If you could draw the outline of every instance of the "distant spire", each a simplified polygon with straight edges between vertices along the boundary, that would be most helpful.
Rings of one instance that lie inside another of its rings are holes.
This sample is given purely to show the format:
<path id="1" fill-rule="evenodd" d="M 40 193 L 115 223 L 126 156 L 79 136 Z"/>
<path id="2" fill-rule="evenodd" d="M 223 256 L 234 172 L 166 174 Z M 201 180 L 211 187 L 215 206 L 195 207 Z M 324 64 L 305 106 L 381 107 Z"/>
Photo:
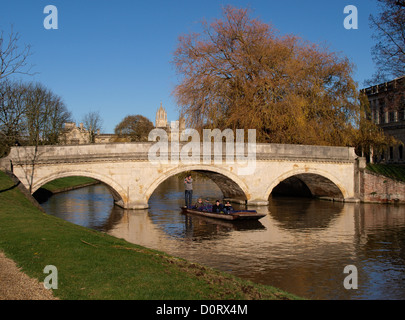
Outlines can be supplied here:
<path id="1" fill-rule="evenodd" d="M 165 111 L 165 110 L 162 105 L 162 103 L 161 101 L 159 111 L 161 111 L 161 110 Z"/>
<path id="2" fill-rule="evenodd" d="M 160 108 L 158 110 L 156 114 L 156 118 L 155 127 L 166 127 L 167 125 L 167 114 L 165 110 L 162 105 L 162 101 L 160 104 Z"/>

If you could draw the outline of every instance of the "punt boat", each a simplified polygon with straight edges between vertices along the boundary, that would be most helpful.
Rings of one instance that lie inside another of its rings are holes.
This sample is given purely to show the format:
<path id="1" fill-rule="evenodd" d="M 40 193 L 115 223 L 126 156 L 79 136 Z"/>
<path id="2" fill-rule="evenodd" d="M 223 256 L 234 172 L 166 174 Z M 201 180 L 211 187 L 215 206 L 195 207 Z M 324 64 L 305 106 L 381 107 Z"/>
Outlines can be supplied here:
<path id="1" fill-rule="evenodd" d="M 231 210 L 229 214 L 219 213 L 215 213 L 207 211 L 202 211 L 194 209 L 191 209 L 184 206 L 185 207 L 181 207 L 182 213 L 187 213 L 192 214 L 218 219 L 234 221 L 237 220 L 237 221 L 244 220 L 258 220 L 267 215 L 265 214 L 257 213 L 257 211 L 255 210 L 236 210 L 232 211 Z"/>

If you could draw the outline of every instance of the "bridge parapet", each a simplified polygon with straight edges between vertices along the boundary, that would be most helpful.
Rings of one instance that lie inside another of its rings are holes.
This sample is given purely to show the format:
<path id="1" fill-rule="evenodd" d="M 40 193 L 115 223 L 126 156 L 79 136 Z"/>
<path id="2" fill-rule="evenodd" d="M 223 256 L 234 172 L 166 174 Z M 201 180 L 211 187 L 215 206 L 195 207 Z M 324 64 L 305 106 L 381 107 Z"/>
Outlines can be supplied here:
<path id="1" fill-rule="evenodd" d="M 11 161 L 15 164 L 27 164 L 33 161 L 37 163 L 62 163 L 116 160 L 121 161 L 147 161 L 149 149 L 155 143 L 151 142 L 144 143 L 125 143 L 103 144 L 78 145 L 56 146 L 40 146 L 36 149 L 33 147 L 12 147 L 9 156 L 3 159 L 4 163 Z M 249 154 L 247 150 L 247 144 L 245 144 L 245 151 L 243 156 L 249 156 L 253 157 L 257 160 L 281 160 L 292 161 L 296 160 L 309 161 L 353 162 L 358 158 L 353 148 L 349 147 L 334 147 L 324 146 L 302 145 L 274 144 L 261 144 L 257 143 L 254 154 Z M 171 146 L 169 142 L 167 155 L 169 160 L 171 159 Z M 226 159 L 226 149 L 224 144 L 222 148 L 222 158 Z M 204 157 L 203 152 L 203 143 L 200 147 L 201 160 Z M 178 150 L 181 150 L 186 143 L 181 143 Z M 211 154 L 212 160 L 215 154 L 212 147 Z M 235 149 L 235 157 L 238 156 Z M 161 156 L 166 155 L 162 153 Z"/>
<path id="2" fill-rule="evenodd" d="M 299 160 L 307 159 L 316 160 L 314 159 L 324 160 L 347 161 L 352 162 L 358 158 L 353 147 L 333 147 L 327 146 L 305 145 L 281 144 L 257 144 L 256 152 L 259 160 L 262 156 L 264 159 L 269 158 L 286 159 L 284 160 L 293 159 L 301 159 Z"/>

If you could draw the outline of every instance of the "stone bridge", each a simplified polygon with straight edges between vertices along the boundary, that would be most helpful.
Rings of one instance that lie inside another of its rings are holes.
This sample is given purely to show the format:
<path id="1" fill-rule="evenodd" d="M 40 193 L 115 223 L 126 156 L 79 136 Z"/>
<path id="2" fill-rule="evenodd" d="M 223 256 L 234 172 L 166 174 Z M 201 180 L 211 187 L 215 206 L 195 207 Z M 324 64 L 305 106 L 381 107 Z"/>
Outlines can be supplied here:
<path id="1" fill-rule="evenodd" d="M 84 176 L 96 179 L 108 186 L 112 193 L 116 204 L 124 208 L 133 209 L 147 209 L 150 196 L 161 183 L 170 177 L 188 171 L 194 171 L 205 175 L 214 181 L 222 191 L 225 198 L 243 202 L 249 205 L 267 205 L 270 196 L 277 188 L 292 189 L 300 185 L 305 186 L 312 196 L 321 197 L 342 201 L 358 202 L 359 181 L 358 160 L 353 148 L 299 145 L 273 144 L 255 144 L 254 170 L 248 174 L 239 174 L 246 164 L 239 161 L 226 161 L 223 155 L 223 162 L 214 161 L 214 153 L 209 160 L 187 163 L 180 161 L 170 161 L 156 163 L 149 160 L 148 154 L 154 143 L 115 143 L 108 144 L 26 147 L 13 147 L 8 157 L 1 159 L 1 167 L 13 172 L 32 194 L 45 184 L 55 179 L 70 176 Z"/>

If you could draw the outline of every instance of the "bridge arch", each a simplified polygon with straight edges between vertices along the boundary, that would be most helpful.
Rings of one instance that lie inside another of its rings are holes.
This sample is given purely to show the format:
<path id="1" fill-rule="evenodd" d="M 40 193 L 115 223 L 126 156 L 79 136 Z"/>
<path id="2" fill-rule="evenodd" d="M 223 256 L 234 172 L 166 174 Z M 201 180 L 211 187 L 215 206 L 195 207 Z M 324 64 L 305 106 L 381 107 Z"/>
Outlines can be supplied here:
<path id="1" fill-rule="evenodd" d="M 36 191 L 41 187 L 47 183 L 52 181 L 56 179 L 75 176 L 80 176 L 85 177 L 92 178 L 99 181 L 107 186 L 112 194 L 114 200 L 118 205 L 122 205 L 126 200 L 127 196 L 125 191 L 122 186 L 108 176 L 103 175 L 98 173 L 85 171 L 64 171 L 60 172 L 56 172 L 46 176 L 37 181 L 36 182 L 32 189 L 32 194 Z"/>
<path id="2" fill-rule="evenodd" d="M 332 198 L 339 198 L 343 199 L 349 197 L 349 194 L 342 184 L 338 178 L 326 171 L 321 170 L 312 168 L 311 169 L 305 168 L 298 169 L 294 169 L 286 172 L 282 174 L 270 184 L 266 191 L 265 196 L 267 200 L 273 191 L 281 182 L 285 181 L 290 178 L 295 177 L 301 180 L 309 189 L 313 195 L 324 196 L 332 196 L 326 193 L 324 194 L 319 194 L 319 190 L 322 190 L 320 186 L 314 184 L 319 183 L 325 185 L 333 191 Z"/>
<path id="3" fill-rule="evenodd" d="M 247 186 L 238 176 L 231 172 L 231 171 L 213 166 L 203 165 L 191 165 L 173 169 L 163 173 L 159 178 L 152 182 L 152 183 L 146 191 L 145 196 L 148 202 L 150 197 L 159 185 L 169 178 L 178 174 L 189 171 L 193 171 L 201 173 L 205 175 L 216 183 L 223 193 L 225 198 L 236 198 L 243 201 L 249 199 L 249 190 Z"/>

